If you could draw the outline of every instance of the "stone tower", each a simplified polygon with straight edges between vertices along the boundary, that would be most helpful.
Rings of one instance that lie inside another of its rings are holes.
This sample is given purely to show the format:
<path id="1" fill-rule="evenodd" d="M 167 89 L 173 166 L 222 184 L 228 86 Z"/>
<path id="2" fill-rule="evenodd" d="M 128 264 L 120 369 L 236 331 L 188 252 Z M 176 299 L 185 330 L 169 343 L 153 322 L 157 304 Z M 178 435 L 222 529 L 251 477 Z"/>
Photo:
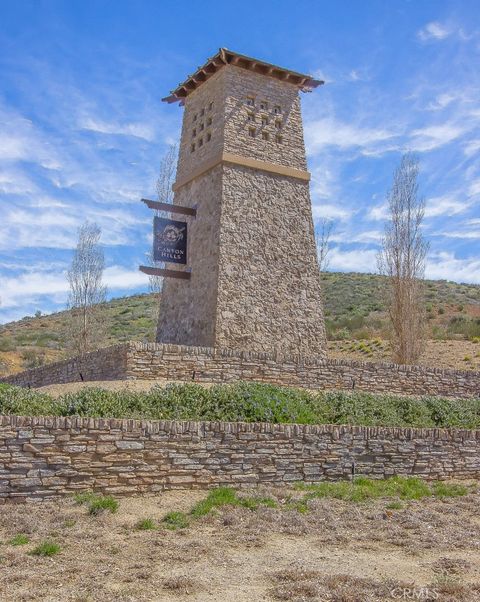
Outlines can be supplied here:
<path id="1" fill-rule="evenodd" d="M 188 265 L 184 269 L 191 269 L 190 280 L 164 279 L 157 336 L 158 342 L 259 352 L 275 352 L 285 355 L 325 357 L 326 351 L 322 299 L 309 191 L 310 175 L 307 170 L 300 105 L 299 91 L 309 91 L 323 83 L 304 75 L 220 48 L 220 52 L 209 60 L 164 100 L 185 106 L 173 204 L 197 208 L 196 218 L 188 218 Z"/>

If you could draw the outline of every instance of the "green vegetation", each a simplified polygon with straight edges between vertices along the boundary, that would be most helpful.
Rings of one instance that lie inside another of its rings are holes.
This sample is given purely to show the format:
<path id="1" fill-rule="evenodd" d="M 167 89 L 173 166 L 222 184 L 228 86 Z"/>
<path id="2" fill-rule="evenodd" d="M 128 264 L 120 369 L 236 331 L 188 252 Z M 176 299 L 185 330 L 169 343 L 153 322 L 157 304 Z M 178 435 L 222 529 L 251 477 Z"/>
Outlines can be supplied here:
<path id="1" fill-rule="evenodd" d="M 407 477 L 397 476 L 386 479 L 375 479 L 359 476 L 352 481 L 324 482 L 313 484 L 298 483 L 295 488 L 302 496 L 295 498 L 291 495 L 284 501 L 279 504 L 275 499 L 269 497 L 247 496 L 239 493 L 231 487 L 219 487 L 210 491 L 207 497 L 196 503 L 188 513 L 176 511 L 168 513 L 163 519 L 163 525 L 167 528 L 173 530 L 187 528 L 192 521 L 199 519 L 218 509 L 228 506 L 245 508 L 254 511 L 262 506 L 272 508 L 280 508 L 287 511 L 295 511 L 303 514 L 309 512 L 309 502 L 316 498 L 332 498 L 354 503 L 364 502 L 381 499 L 391 500 L 385 507 L 390 510 L 399 510 L 403 508 L 406 501 L 420 500 L 429 497 L 441 498 L 462 496 L 469 493 L 474 487 L 451 483 L 447 483 L 438 481 L 431 483 L 415 477 Z"/>
<path id="2" fill-rule="evenodd" d="M 227 505 L 238 506 L 244 507 L 255 511 L 259 506 L 276 507 L 275 501 L 270 498 L 254 497 L 239 497 L 236 491 L 230 487 L 220 487 L 211 491 L 206 498 L 195 505 L 190 512 L 190 516 L 194 518 L 199 518 L 208 514 L 214 509 Z"/>
<path id="3" fill-rule="evenodd" d="M 60 552 L 60 546 L 56 543 L 48 540 L 43 542 L 33 549 L 30 553 L 32 555 L 44 557 L 50 557 L 55 555 Z"/>
<path id="4" fill-rule="evenodd" d="M 110 511 L 111 513 L 115 513 L 117 510 L 120 503 L 111 496 L 101 496 L 103 497 L 98 497 L 91 501 L 88 506 L 89 514 L 96 516 L 106 510 Z"/>
<path id="5" fill-rule="evenodd" d="M 76 393 L 68 393 L 56 400 L 44 393 L 12 386 L 0 387 L 0 414 L 10 415 L 29 415 L 80 416 L 169 420 L 233 421 L 314 424 L 349 424 L 369 426 L 391 426 L 480 428 L 480 398 L 460 400 L 432 397 L 406 397 L 357 391 L 351 392 L 333 390 L 315 392 L 266 384 L 240 382 L 229 385 L 218 385 L 208 388 L 195 384 L 169 384 L 163 387 L 157 386 L 147 392 L 121 391 L 109 391 L 93 387 L 87 387 Z"/>
<path id="6" fill-rule="evenodd" d="M 8 543 L 13 546 L 19 546 L 28 544 L 30 540 L 29 540 L 28 536 L 22 533 L 18 534 L 11 539 Z"/>
<path id="7" fill-rule="evenodd" d="M 163 523 L 165 527 L 172 530 L 181 529 L 187 528 L 189 525 L 189 521 L 187 516 L 184 512 L 173 511 L 166 514 L 163 519 Z"/>
<path id="8" fill-rule="evenodd" d="M 307 493 L 303 501 L 316 498 L 333 498 L 351 502 L 362 502 L 368 500 L 383 498 L 398 498 L 402 500 L 417 500 L 432 496 L 441 498 L 463 496 L 469 492 L 469 488 L 463 485 L 439 482 L 435 482 L 431 484 L 416 477 L 403 477 L 398 476 L 387 479 L 371 479 L 364 477 L 358 477 L 352 482 L 326 482 L 310 485 L 299 483 L 296 488 Z"/>
<path id="9" fill-rule="evenodd" d="M 137 530 L 154 530 L 156 529 L 156 525 L 153 519 L 149 518 L 145 518 L 147 519 L 142 519 L 137 522 L 136 527 Z"/>
<path id="10" fill-rule="evenodd" d="M 242 507 L 254 511 L 263 506 L 272 508 L 277 507 L 277 503 L 271 498 L 256 496 L 239 496 L 236 490 L 230 487 L 219 487 L 210 491 L 206 498 L 195 504 L 188 514 L 176 511 L 167 513 L 162 520 L 165 527 L 172 530 L 188 528 L 191 520 L 196 520 L 209 514 L 216 509 L 226 506 L 231 506 Z"/>
<path id="11" fill-rule="evenodd" d="M 79 504 L 84 504 L 88 505 L 88 511 L 90 515 L 96 516 L 107 510 L 112 513 L 116 512 L 119 506 L 119 502 L 111 496 L 105 496 L 96 494 L 90 491 L 86 491 L 74 495 L 74 500 Z"/>

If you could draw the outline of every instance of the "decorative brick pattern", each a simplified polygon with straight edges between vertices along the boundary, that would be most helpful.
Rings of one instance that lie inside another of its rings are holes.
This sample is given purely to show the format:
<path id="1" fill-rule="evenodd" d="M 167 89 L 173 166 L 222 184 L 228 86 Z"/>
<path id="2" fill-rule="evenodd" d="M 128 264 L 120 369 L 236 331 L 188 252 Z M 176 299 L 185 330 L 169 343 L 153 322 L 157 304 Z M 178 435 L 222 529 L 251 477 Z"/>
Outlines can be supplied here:
<path id="1" fill-rule="evenodd" d="M 263 483 L 278 485 L 301 481 L 311 482 L 349 478 L 353 462 L 357 473 L 379 478 L 395 475 L 416 475 L 426 479 L 471 479 L 480 477 L 480 431 L 341 426 L 282 425 L 259 423 L 144 421 L 107 419 L 0 416 L 0 503 L 44 500 L 87 489 L 115 495 L 148 493 L 175 488 L 207 488 L 219 485 L 250 486 Z"/>
<path id="2" fill-rule="evenodd" d="M 403 366 L 385 363 L 374 363 L 337 360 L 322 360 L 263 353 L 246 353 L 202 347 L 193 347 L 132 342 L 100 350 L 87 355 L 82 360 L 74 359 L 41 367 L 4 378 L 0 381 L 22 386 L 39 387 L 49 384 L 81 381 L 80 374 L 87 380 L 143 379 L 150 380 L 159 378 L 173 380 L 223 383 L 241 380 L 262 382 L 313 389 L 331 389 L 358 390 L 381 393 L 393 393 L 407 395 L 434 395 L 447 397 L 466 398 L 480 396 L 480 373 L 472 371 L 447 370 L 414 366 Z"/>

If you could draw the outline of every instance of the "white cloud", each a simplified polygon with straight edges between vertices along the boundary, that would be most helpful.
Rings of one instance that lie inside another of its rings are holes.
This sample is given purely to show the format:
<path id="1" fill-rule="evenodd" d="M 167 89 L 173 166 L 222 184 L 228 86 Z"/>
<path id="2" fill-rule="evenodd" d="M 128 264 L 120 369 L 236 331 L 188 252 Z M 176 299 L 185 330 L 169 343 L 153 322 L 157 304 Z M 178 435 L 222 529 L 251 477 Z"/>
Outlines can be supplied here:
<path id="1" fill-rule="evenodd" d="M 117 291 L 134 289 L 138 289 L 139 287 L 148 286 L 149 281 L 148 276 L 144 274 L 137 269 L 130 270 L 120 266 L 111 266 L 105 270 L 104 277 L 105 282 L 110 291 Z"/>
<path id="2" fill-rule="evenodd" d="M 444 123 L 444 124 L 428 126 L 414 130 L 411 134 L 411 150 L 422 152 L 429 151 L 438 148 L 455 140 L 461 136 L 466 132 L 466 128 L 449 123 Z"/>
<path id="3" fill-rule="evenodd" d="M 36 163 L 47 169 L 58 169 L 62 166 L 58 154 L 49 139 L 41 134 L 31 121 L 16 112 L 10 111 L 0 107 L 0 161 L 26 161 Z"/>
<path id="4" fill-rule="evenodd" d="M 479 178 L 471 182 L 469 186 L 468 191 L 471 196 L 475 196 L 480 194 L 480 178 Z"/>
<path id="5" fill-rule="evenodd" d="M 443 109 L 459 98 L 458 94 L 450 93 L 442 93 L 436 97 L 435 101 L 430 103 L 427 108 L 434 111 Z"/>
<path id="6" fill-rule="evenodd" d="M 0 193 L 5 194 L 12 194 L 21 195 L 30 194 L 37 191 L 37 187 L 32 181 L 29 176 L 26 175 L 23 170 L 17 167 L 3 165 L 0 174 Z"/>
<path id="7" fill-rule="evenodd" d="M 328 147 L 336 147 L 340 149 L 359 148 L 369 152 L 379 152 L 382 150 L 380 144 L 395 138 L 396 134 L 383 128 L 376 128 L 364 127 L 341 122 L 332 117 L 326 117 L 306 124 L 305 131 L 307 146 L 310 153 L 314 154 Z"/>
<path id="8" fill-rule="evenodd" d="M 317 204 L 312 207 L 313 218 L 316 223 L 323 218 L 335 220 L 335 219 L 342 220 L 348 220 L 355 212 L 350 210 L 344 209 L 340 206 L 326 203 L 320 203 L 322 204 Z"/>
<path id="9" fill-rule="evenodd" d="M 66 300 L 68 291 L 68 284 L 65 273 L 39 271 L 35 272 L 29 271 L 29 272 L 10 277 L 2 276 L 2 292 L 1 290 L 2 307 L 8 308 L 35 303 L 40 297 L 56 295 L 59 295 Z"/>
<path id="10" fill-rule="evenodd" d="M 445 25 L 440 23 L 437 21 L 432 21 L 423 28 L 417 32 L 417 36 L 421 41 L 438 40 L 442 40 L 446 38 L 453 33 L 453 30 Z"/>
<path id="11" fill-rule="evenodd" d="M 329 257 L 329 269 L 333 271 L 335 270 L 344 271 L 366 272 L 371 273 L 376 271 L 377 251 L 370 249 L 359 249 L 348 251 L 343 251 L 337 246 L 330 248 Z"/>
<path id="12" fill-rule="evenodd" d="M 446 196 L 430 198 L 426 200 L 425 217 L 437 217 L 443 215 L 453 216 L 465 212 L 471 205 L 473 201 L 459 201 L 447 195 Z"/>
<path id="13" fill-rule="evenodd" d="M 79 128 L 82 129 L 104 134 L 133 136 L 144 139 L 151 142 L 155 136 L 155 131 L 153 127 L 146 123 L 126 123 L 122 124 L 117 122 L 108 122 L 90 117 L 82 119 L 79 123 Z"/>
<path id="14" fill-rule="evenodd" d="M 449 230 L 441 233 L 441 235 L 450 238 L 454 238 L 466 240 L 475 240 L 480 239 L 480 228 L 473 230 Z"/>
<path id="15" fill-rule="evenodd" d="M 458 282 L 466 282 L 480 284 L 480 257 L 473 257 L 461 259 L 456 258 L 454 254 L 449 252 L 440 252 L 442 253 L 433 254 L 427 258 L 426 273 L 426 277 L 430 279 L 441 279 L 450 280 Z"/>
<path id="16" fill-rule="evenodd" d="M 12 319 L 17 319 L 27 313 L 25 308 L 36 306 L 41 307 L 46 300 L 50 304 L 61 305 L 60 309 L 66 305 L 68 297 L 69 286 L 66 276 L 66 265 L 58 264 L 55 270 L 43 263 L 38 264 L 30 266 L 28 270 L 12 276 L 2 276 L 1 296 L 2 304 L 0 308 L 0 322 L 4 323 Z M 109 267 L 105 270 L 103 279 L 108 288 L 110 294 L 125 291 L 142 289 L 148 287 L 148 276 L 135 269 L 130 269 L 117 265 Z"/>
<path id="17" fill-rule="evenodd" d="M 476 139 L 478 140 L 473 140 L 466 143 L 464 149 L 464 154 L 468 157 L 480 151 L 480 140 Z"/>
<path id="18" fill-rule="evenodd" d="M 368 218 L 377 221 L 383 221 L 389 219 L 389 208 L 387 203 L 383 203 L 383 204 L 375 206 L 370 209 L 367 214 Z"/>

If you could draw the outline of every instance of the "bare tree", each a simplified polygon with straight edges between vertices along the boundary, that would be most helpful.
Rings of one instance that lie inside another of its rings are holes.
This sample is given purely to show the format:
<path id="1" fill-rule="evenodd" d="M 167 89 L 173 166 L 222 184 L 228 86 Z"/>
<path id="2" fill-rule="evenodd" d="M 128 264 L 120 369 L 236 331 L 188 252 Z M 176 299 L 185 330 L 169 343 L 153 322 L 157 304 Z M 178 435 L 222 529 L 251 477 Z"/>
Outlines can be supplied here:
<path id="1" fill-rule="evenodd" d="M 176 144 L 171 144 L 160 162 L 158 177 L 156 183 L 157 201 L 169 203 L 173 203 L 173 192 L 172 188 L 175 180 L 178 148 Z M 162 288 L 163 278 L 158 276 L 149 276 L 149 287 L 151 292 L 160 295 Z M 149 252 L 147 255 L 147 260 L 148 264 L 154 267 L 164 267 L 163 262 L 156 262 L 153 258 L 153 253 Z M 157 211 L 154 213 L 158 216 L 162 216 L 165 212 Z"/>
<path id="2" fill-rule="evenodd" d="M 330 249 L 330 239 L 334 224 L 332 220 L 324 217 L 320 223 L 320 227 L 316 233 L 316 241 L 318 261 L 320 272 L 326 271 L 329 265 L 329 260 L 328 256 Z"/>
<path id="3" fill-rule="evenodd" d="M 106 299 L 106 288 L 102 282 L 105 263 L 103 251 L 99 244 L 101 233 L 100 227 L 94 223 L 85 222 L 79 229 L 77 246 L 67 276 L 70 287 L 68 305 L 70 309 L 69 336 L 71 349 L 79 355 L 83 355 L 101 345 L 105 332 L 101 318 L 99 314 L 100 306 Z"/>
<path id="4" fill-rule="evenodd" d="M 156 183 L 156 187 L 157 197 L 160 202 L 173 203 L 173 192 L 172 187 L 175 181 L 177 157 L 178 149 L 176 144 L 171 144 L 162 158 L 160 162 L 158 177 Z"/>
<path id="5" fill-rule="evenodd" d="M 424 239 L 421 228 L 425 209 L 425 200 L 418 196 L 419 161 L 415 155 L 408 153 L 403 156 L 399 165 L 394 174 L 393 185 L 387 196 L 389 211 L 389 219 L 385 227 L 383 247 L 378 256 L 379 271 L 388 277 L 388 309 L 391 326 L 391 341 L 394 361 L 403 364 L 412 364 L 417 362 L 424 348 L 426 334 L 424 310 L 423 287 L 422 280 L 424 276 L 426 254 L 428 250 L 428 244 Z"/>

